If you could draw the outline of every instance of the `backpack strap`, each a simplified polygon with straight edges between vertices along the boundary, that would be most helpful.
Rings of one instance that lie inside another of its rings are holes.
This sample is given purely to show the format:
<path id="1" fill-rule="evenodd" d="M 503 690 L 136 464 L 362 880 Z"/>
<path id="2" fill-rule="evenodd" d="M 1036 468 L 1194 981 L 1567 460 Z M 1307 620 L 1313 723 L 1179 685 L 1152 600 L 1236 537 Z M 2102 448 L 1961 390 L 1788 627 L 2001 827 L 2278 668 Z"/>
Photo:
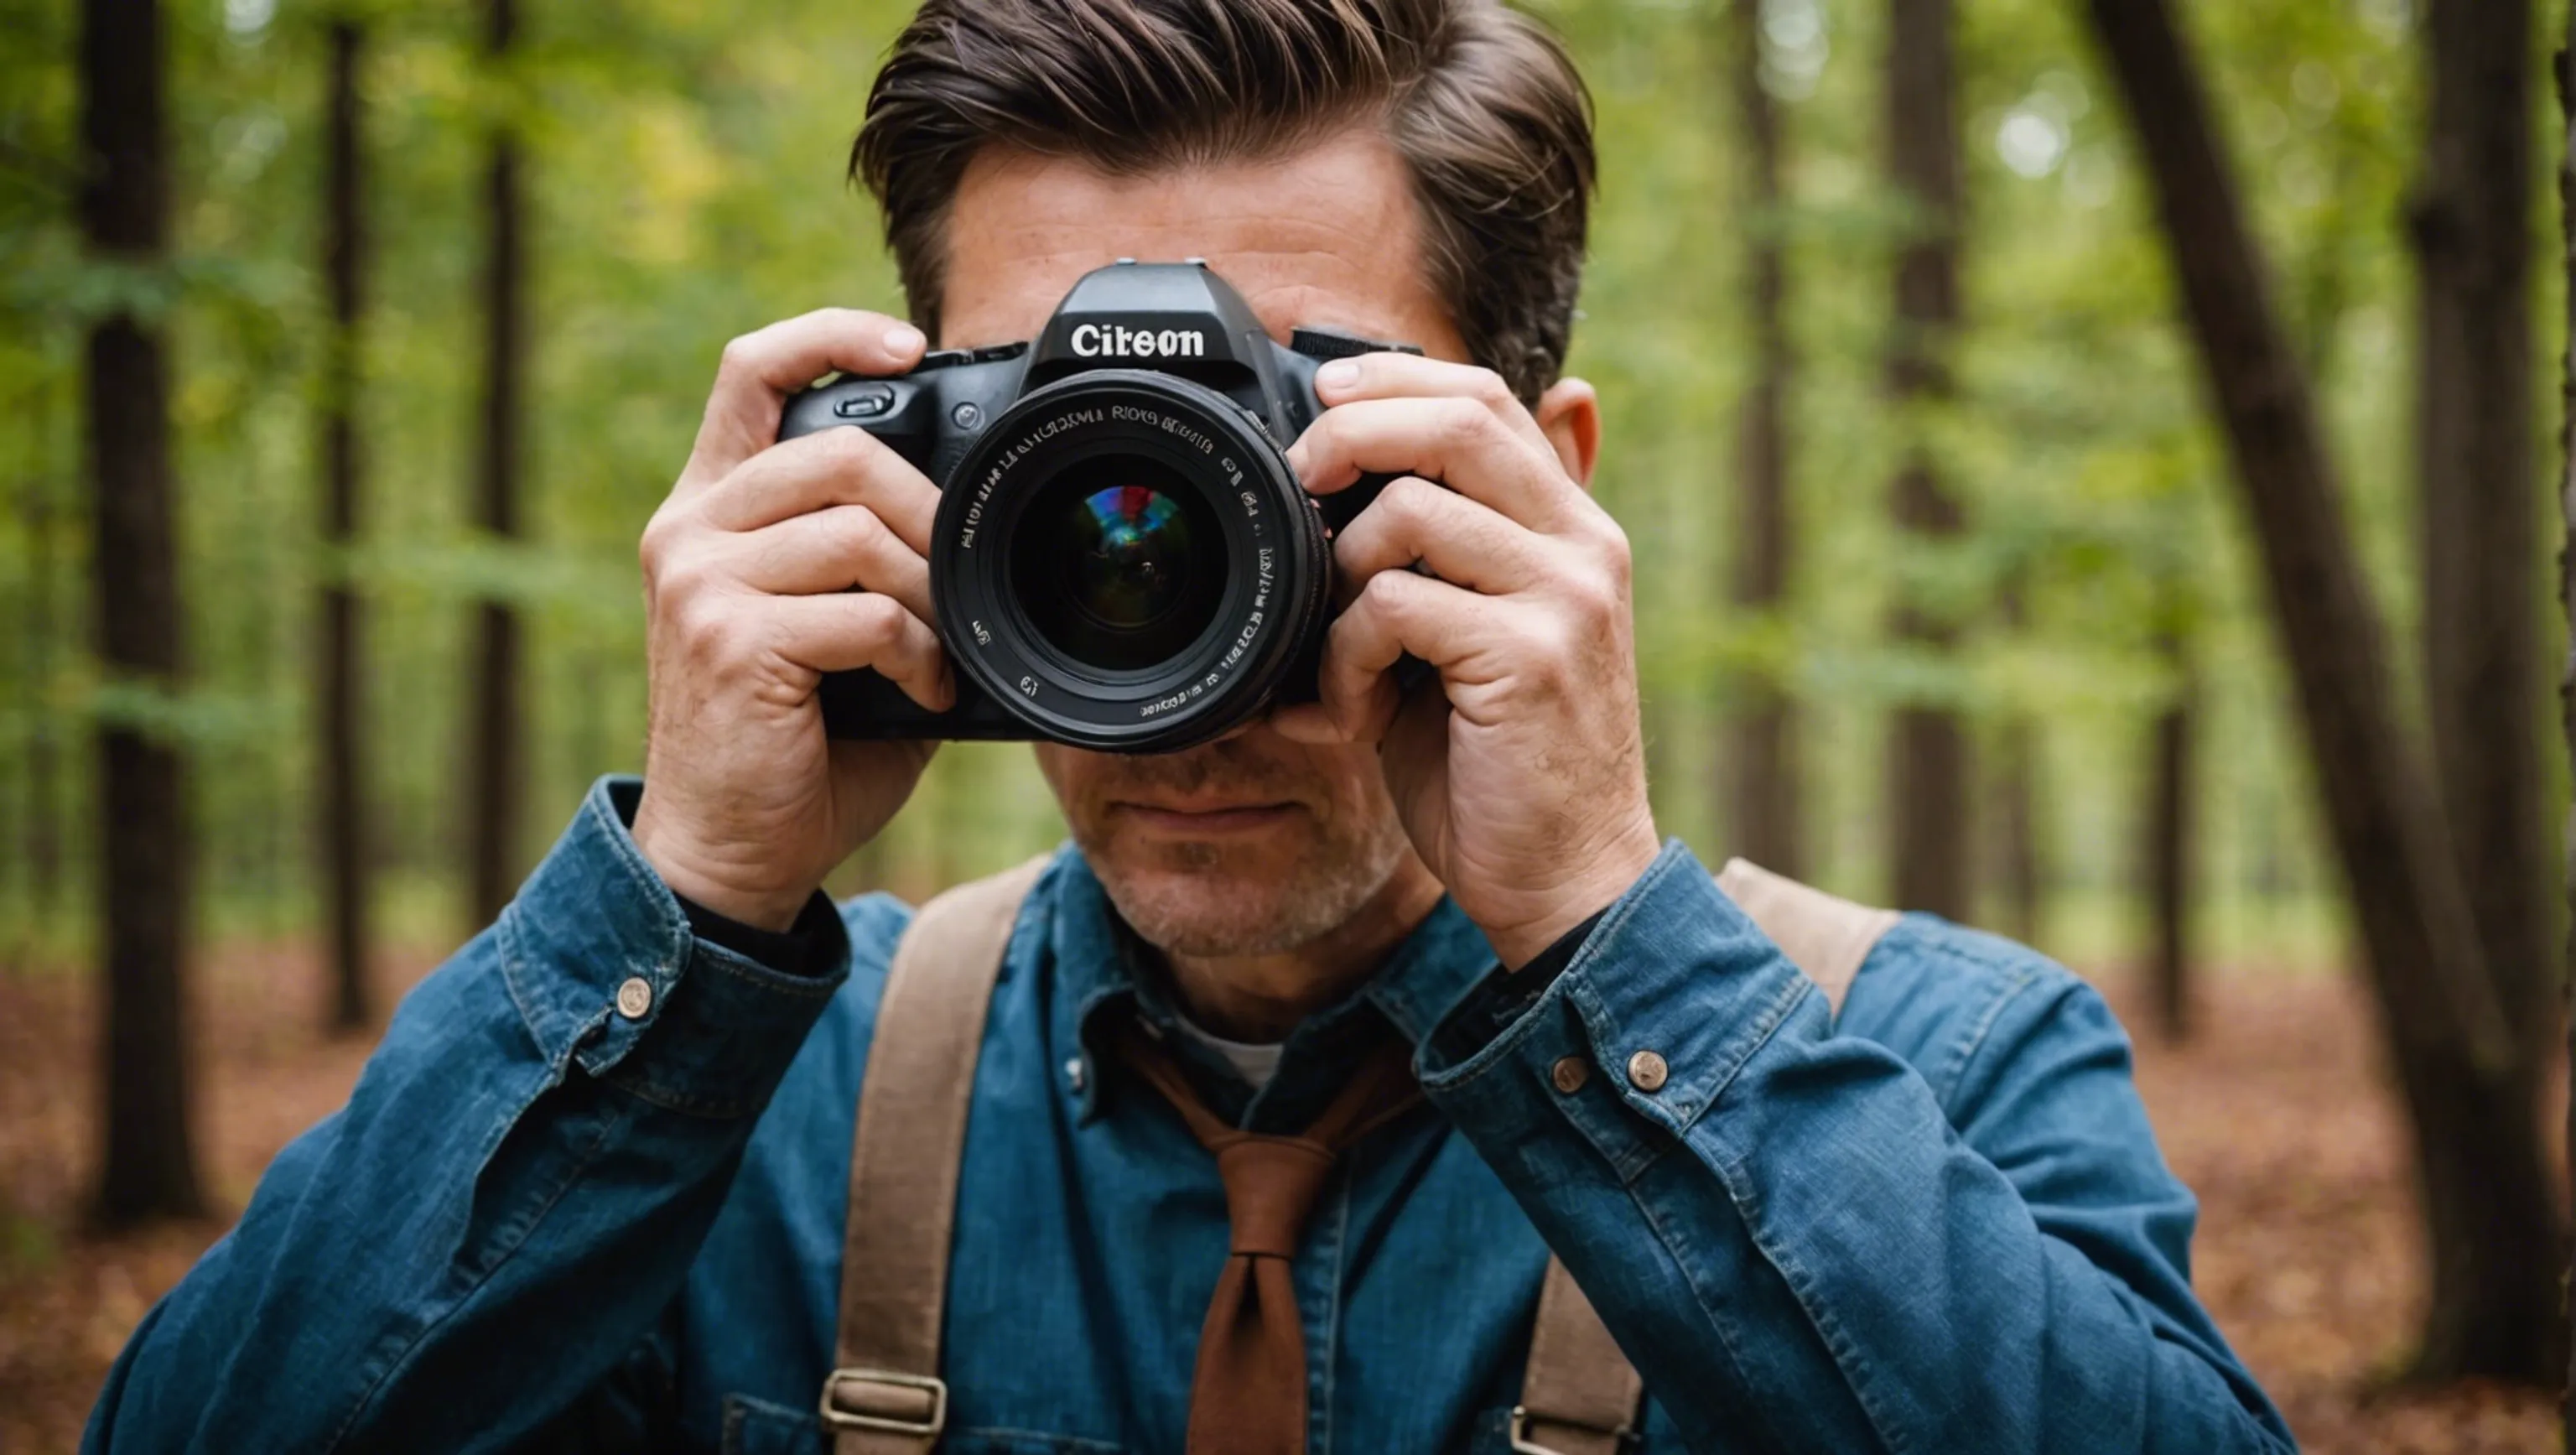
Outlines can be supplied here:
<path id="1" fill-rule="evenodd" d="M 1561 1261 L 1551 1256 L 1544 1279 L 1520 1403 L 1511 1414 L 1510 1443 L 1517 1455 L 1612 1455 L 1635 1429 L 1643 1383 Z M 1836 1017 L 1853 977 L 1878 941 L 1901 918 L 1896 912 L 1863 907 L 1735 858 L 1717 876 L 1718 885 L 1825 995 L 1830 1014 Z"/>
<path id="2" fill-rule="evenodd" d="M 1008 872 L 951 889 L 923 904 L 897 945 L 878 1010 L 856 1116 L 841 1283 L 835 1367 L 822 1390 L 821 1416 L 834 1433 L 835 1455 L 928 1455 L 945 1425 L 948 1398 L 939 1363 L 955 1198 L 971 1096 L 989 1003 L 1020 907 L 1048 861 L 1043 855 Z"/>

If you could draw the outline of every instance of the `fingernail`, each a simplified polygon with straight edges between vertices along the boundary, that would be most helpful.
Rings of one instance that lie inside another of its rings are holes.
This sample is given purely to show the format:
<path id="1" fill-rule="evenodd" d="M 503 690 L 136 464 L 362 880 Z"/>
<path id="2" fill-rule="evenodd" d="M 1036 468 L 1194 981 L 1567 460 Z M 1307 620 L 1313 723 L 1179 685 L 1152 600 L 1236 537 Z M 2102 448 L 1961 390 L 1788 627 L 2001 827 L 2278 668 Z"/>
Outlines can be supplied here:
<path id="1" fill-rule="evenodd" d="M 908 355 L 924 347 L 927 340 L 920 330 L 909 325 L 898 325 L 888 331 L 884 338 L 885 345 L 892 352 L 899 355 Z"/>
<path id="2" fill-rule="evenodd" d="M 1360 374 L 1360 366 L 1355 360 L 1341 359 L 1325 363 L 1316 374 L 1319 388 L 1342 389 L 1357 384 Z"/>

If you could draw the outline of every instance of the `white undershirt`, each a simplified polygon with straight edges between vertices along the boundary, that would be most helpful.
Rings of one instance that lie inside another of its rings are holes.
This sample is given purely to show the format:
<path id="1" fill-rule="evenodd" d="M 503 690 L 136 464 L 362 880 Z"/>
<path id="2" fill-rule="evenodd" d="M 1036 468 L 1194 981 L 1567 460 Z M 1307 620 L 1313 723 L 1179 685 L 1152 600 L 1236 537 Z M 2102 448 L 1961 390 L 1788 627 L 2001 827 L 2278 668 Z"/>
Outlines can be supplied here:
<path id="1" fill-rule="evenodd" d="M 1263 1089 L 1276 1072 L 1284 1043 L 1244 1043 L 1216 1036 L 1185 1017 L 1176 1015 L 1175 1019 L 1180 1030 L 1192 1039 L 1214 1051 L 1226 1061 L 1257 1091 Z"/>

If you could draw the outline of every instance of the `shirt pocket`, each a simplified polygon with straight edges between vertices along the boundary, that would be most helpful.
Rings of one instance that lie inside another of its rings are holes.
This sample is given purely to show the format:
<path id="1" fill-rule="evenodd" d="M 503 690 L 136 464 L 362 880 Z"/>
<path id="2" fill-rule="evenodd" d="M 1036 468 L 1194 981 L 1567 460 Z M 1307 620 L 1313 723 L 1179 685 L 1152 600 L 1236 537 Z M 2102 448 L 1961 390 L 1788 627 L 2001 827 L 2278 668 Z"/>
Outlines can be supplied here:
<path id="1" fill-rule="evenodd" d="M 724 1399 L 721 1446 L 722 1455 L 824 1455 L 828 1449 L 819 1415 L 812 1408 L 796 1409 L 736 1393 Z"/>

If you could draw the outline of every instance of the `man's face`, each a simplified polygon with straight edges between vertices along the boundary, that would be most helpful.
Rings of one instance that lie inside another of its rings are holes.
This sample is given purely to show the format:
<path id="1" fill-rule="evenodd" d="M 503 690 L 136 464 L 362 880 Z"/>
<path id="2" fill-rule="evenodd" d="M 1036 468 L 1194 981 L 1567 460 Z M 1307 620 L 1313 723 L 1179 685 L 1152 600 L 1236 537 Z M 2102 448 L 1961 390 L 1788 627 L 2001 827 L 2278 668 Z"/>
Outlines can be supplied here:
<path id="1" fill-rule="evenodd" d="M 976 346 L 1034 337 L 1075 280 L 1123 256 L 1158 262 L 1202 257 L 1243 294 L 1276 340 L 1309 323 L 1420 345 L 1433 357 L 1464 360 L 1464 345 L 1423 275 L 1418 217 L 1404 165 L 1383 138 L 1356 130 L 1277 158 L 1116 177 L 1077 161 L 988 149 L 968 166 L 948 221 L 942 347 Z M 1308 944 L 1349 920 L 1401 871 L 1422 875 L 1389 801 L 1373 746 L 1301 746 L 1257 722 L 1210 744 L 1171 755 L 1126 756 L 1042 743 L 1035 751 L 1080 847 L 1128 923 L 1166 952 L 1197 956 L 1272 954 Z"/>

